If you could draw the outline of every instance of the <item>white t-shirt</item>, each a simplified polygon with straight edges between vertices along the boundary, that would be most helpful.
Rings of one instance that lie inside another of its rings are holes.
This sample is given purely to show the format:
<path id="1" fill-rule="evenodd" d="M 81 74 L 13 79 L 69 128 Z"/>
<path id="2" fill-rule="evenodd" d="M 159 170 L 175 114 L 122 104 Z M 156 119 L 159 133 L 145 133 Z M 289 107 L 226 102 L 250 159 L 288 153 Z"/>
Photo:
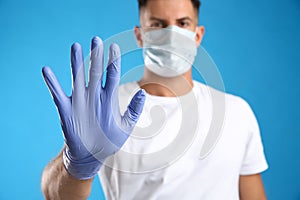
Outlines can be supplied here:
<path id="1" fill-rule="evenodd" d="M 99 173 L 100 178 L 105 195 L 107 199 L 128 200 L 135 199 L 139 200 L 158 199 L 221 200 L 219 199 L 234 200 L 239 199 L 238 184 L 240 175 L 246 175 L 260 173 L 268 168 L 264 154 L 258 125 L 255 117 L 249 105 L 241 98 L 218 91 L 194 80 L 194 86 L 191 92 L 178 98 L 174 97 L 162 97 L 146 94 L 146 100 L 142 114 L 132 134 L 118 153 L 108 158 Z M 121 112 L 125 111 L 132 97 L 139 88 L 138 83 L 134 82 L 119 86 L 119 97 Z"/>

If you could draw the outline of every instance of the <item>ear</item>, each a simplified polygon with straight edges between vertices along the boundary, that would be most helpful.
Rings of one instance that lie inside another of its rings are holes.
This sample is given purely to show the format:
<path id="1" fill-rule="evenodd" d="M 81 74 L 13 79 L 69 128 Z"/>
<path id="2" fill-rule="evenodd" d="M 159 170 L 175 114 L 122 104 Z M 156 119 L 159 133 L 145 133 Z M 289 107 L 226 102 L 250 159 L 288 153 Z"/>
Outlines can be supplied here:
<path id="1" fill-rule="evenodd" d="M 137 43 L 139 47 L 142 47 L 143 46 L 142 35 L 140 27 L 136 26 L 134 28 L 134 32 Z"/>
<path id="2" fill-rule="evenodd" d="M 205 30 L 204 26 L 198 26 L 196 32 L 196 43 L 197 47 L 199 47 L 202 41 L 205 31 Z"/>

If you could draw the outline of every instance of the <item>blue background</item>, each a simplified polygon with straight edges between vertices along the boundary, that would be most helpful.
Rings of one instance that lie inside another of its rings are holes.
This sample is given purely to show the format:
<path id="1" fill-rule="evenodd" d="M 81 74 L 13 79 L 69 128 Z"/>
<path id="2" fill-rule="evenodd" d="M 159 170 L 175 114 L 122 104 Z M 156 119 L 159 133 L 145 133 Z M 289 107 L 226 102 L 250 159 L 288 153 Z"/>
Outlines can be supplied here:
<path id="1" fill-rule="evenodd" d="M 0 168 L 1 175 L 0 192 L 0 199 L 43 199 L 40 187 L 40 179 L 43 168 L 59 151 L 63 145 L 63 141 L 58 116 L 53 102 L 41 76 L 41 68 L 45 65 L 51 66 L 66 92 L 70 95 L 71 87 L 71 80 L 69 64 L 69 51 L 71 43 L 78 41 L 83 45 L 85 55 L 88 55 L 90 39 L 96 34 L 105 39 L 113 35 L 132 28 L 139 24 L 136 0 L 129 1 L 73 0 L 58 1 L 32 0 L 25 1 L 7 0 L 0 0 L 0 87 L 1 95 L 0 102 L 1 114 L 0 121 L 1 125 Z M 300 0 L 256 0 L 248 1 L 228 0 L 224 1 L 210 0 L 203 0 L 200 17 L 200 23 L 206 26 L 206 34 L 202 45 L 212 57 L 219 68 L 227 92 L 241 96 L 249 102 L 255 112 L 260 125 L 266 154 L 270 167 L 263 175 L 265 187 L 269 199 L 276 200 L 300 200 L 300 134 L 300 79 Z M 142 64 L 141 56 L 137 53 L 125 58 L 124 70 L 130 69 L 130 62 Z M 99 199 L 103 196 L 100 185 L 96 178 L 90 199 Z"/>

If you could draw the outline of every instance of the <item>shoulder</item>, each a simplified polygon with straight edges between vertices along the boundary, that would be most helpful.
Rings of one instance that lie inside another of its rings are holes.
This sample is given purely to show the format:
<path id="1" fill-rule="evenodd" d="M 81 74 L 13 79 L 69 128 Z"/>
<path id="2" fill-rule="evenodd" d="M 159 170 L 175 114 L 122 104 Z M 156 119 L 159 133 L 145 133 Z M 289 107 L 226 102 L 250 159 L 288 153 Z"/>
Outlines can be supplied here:
<path id="1" fill-rule="evenodd" d="M 245 118 L 253 118 L 254 114 L 248 102 L 243 98 L 239 96 L 228 93 L 224 91 L 221 91 L 197 81 L 194 81 L 195 89 L 196 90 L 199 97 L 198 97 L 200 102 L 205 102 L 205 103 L 210 105 L 211 109 L 215 110 L 217 112 L 224 110 L 224 114 L 226 114 L 226 117 L 229 118 L 233 117 L 238 119 L 241 120 Z"/>

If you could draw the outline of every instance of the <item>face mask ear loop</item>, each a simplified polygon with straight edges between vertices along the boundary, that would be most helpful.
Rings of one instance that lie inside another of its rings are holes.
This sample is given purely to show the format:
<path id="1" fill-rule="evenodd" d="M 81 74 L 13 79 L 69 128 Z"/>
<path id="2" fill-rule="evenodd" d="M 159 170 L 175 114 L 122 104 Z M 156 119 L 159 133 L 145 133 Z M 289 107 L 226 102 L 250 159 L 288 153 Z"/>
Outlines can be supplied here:
<path id="1" fill-rule="evenodd" d="M 196 28 L 194 32 L 195 34 L 194 40 L 196 41 L 196 38 L 198 30 L 198 26 L 196 26 Z"/>
<path id="2" fill-rule="evenodd" d="M 141 38 L 143 42 L 142 49 L 144 45 L 145 35 L 146 31 L 145 33 L 145 29 L 140 26 L 138 26 L 139 30 L 140 30 Z"/>

